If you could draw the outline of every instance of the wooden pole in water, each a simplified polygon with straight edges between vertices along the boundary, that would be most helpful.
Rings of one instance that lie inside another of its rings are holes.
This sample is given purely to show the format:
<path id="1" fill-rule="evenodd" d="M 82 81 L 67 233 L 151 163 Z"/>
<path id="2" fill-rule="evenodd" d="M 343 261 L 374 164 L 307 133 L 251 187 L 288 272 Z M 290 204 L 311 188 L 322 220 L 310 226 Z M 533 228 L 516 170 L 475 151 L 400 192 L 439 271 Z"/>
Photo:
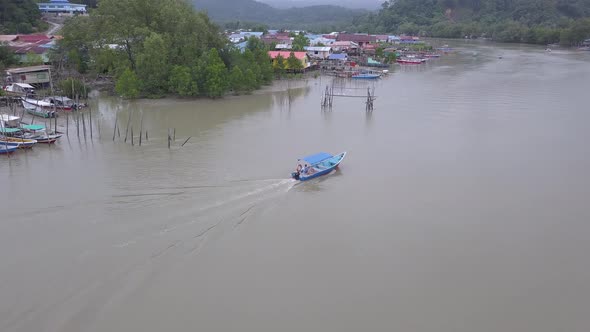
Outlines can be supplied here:
<path id="1" fill-rule="evenodd" d="M 141 113 L 140 125 L 139 142 L 139 146 L 143 145 L 142 144 L 143 125 L 143 118 L 144 114 L 143 109 Z"/>
<path id="2" fill-rule="evenodd" d="M 145 138 L 147 142 L 148 140 L 148 133 L 147 128 L 145 132 Z"/>
<path id="3" fill-rule="evenodd" d="M 89 120 L 90 134 L 91 140 L 93 139 L 93 135 L 92 122 L 91 110 L 89 106 L 88 110 L 89 112 Z"/>
<path id="4" fill-rule="evenodd" d="M 124 142 L 127 142 L 128 134 L 131 121 L 131 119 L 133 110 L 132 108 L 129 112 L 128 121 L 126 129 L 125 137 Z"/>
<path id="5" fill-rule="evenodd" d="M 131 125 L 131 145 L 134 146 L 134 137 L 133 132 L 133 128 Z"/>
<path id="6" fill-rule="evenodd" d="M 170 128 L 168 128 L 168 133 L 167 137 L 168 141 L 168 147 L 170 150 L 170 143 L 171 139 L 170 134 Z"/>
<path id="7" fill-rule="evenodd" d="M 66 115 L 66 136 L 70 137 L 69 136 L 69 112 L 67 112 Z"/>
<path id="8" fill-rule="evenodd" d="M 185 145 L 191 138 L 192 137 L 188 137 L 185 141 L 181 146 L 181 147 Z"/>
<path id="9" fill-rule="evenodd" d="M 173 131 L 173 141 L 175 141 L 176 132 L 176 128 L 174 128 Z"/>
<path id="10" fill-rule="evenodd" d="M 86 140 L 86 127 L 85 122 L 84 113 L 81 113 L 82 122 L 83 128 L 83 135 Z"/>
<path id="11" fill-rule="evenodd" d="M 117 125 L 118 113 L 120 112 L 116 112 L 115 119 L 114 127 L 113 136 L 113 141 L 115 140 L 115 136 L 117 131 Z"/>
<path id="12" fill-rule="evenodd" d="M 80 122 L 79 124 L 80 118 L 80 111 L 77 111 L 76 114 L 76 121 L 77 133 L 78 139 L 80 136 L 80 130 L 79 126 Z M 77 97 L 76 96 L 76 101 L 80 100 Z M 72 81 L 72 85 L 73 87 L 73 83 Z"/>

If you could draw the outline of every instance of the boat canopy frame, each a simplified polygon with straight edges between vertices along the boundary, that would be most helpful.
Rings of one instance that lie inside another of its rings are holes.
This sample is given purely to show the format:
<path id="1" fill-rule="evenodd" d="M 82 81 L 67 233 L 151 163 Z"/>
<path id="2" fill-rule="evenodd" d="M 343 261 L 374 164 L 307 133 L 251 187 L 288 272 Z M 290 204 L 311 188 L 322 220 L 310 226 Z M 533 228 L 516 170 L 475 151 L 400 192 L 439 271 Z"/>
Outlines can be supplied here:
<path id="1" fill-rule="evenodd" d="M 334 157 L 334 156 L 328 153 L 322 152 L 316 154 L 308 156 L 298 159 L 298 161 L 304 161 L 310 164 L 310 165 L 314 165 L 319 163 L 327 159 Z"/>

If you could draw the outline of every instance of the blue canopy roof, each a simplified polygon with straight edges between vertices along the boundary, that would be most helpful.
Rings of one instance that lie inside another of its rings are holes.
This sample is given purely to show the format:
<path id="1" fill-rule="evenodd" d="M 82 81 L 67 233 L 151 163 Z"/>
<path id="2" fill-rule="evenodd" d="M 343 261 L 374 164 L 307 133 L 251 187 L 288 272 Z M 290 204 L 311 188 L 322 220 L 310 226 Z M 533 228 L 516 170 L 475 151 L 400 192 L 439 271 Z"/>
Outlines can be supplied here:
<path id="1" fill-rule="evenodd" d="M 331 154 L 323 152 L 319 153 L 302 158 L 299 160 L 303 160 L 311 164 L 315 164 L 320 162 L 326 159 L 333 157 Z"/>

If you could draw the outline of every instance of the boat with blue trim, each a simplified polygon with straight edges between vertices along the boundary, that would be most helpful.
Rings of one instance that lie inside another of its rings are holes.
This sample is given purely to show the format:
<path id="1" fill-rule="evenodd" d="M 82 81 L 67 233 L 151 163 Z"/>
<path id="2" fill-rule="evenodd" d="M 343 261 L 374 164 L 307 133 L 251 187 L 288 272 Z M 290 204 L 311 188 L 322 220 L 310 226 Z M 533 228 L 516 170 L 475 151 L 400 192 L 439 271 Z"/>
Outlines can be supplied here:
<path id="1" fill-rule="evenodd" d="M 291 177 L 296 180 L 303 181 L 309 180 L 329 173 L 338 167 L 341 161 L 345 158 L 346 152 L 335 155 L 323 152 L 298 159 L 297 171 L 291 173 Z"/>
<path id="2" fill-rule="evenodd" d="M 370 73 L 359 73 L 352 76 L 353 79 L 376 79 L 380 78 L 381 75 L 380 74 Z"/>
<path id="3" fill-rule="evenodd" d="M 13 152 L 17 150 L 18 148 L 17 146 L 9 145 L 2 144 L 1 146 L 0 144 L 0 154 L 8 154 Z"/>
<path id="4" fill-rule="evenodd" d="M 9 137 L 5 136 L 7 137 L 0 137 L 0 145 L 16 146 L 17 148 L 22 149 L 28 149 L 33 147 L 33 145 L 37 143 L 37 141 L 32 139 Z"/>

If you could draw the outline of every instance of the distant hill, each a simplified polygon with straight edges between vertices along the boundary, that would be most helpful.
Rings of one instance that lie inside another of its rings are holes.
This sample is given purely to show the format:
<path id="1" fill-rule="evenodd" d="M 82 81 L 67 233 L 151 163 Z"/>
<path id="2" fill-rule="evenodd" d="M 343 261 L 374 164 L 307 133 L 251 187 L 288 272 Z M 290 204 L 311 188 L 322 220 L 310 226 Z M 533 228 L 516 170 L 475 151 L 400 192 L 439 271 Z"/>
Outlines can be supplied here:
<path id="1" fill-rule="evenodd" d="M 354 18 L 363 15 L 366 11 L 357 9 L 353 9 L 330 5 L 321 5 L 282 9 L 275 8 L 267 4 L 252 0 L 192 0 L 196 9 L 206 11 L 213 21 L 220 23 L 235 22 L 235 21 L 263 23 L 272 28 L 281 29 L 279 28 L 303 29 L 321 31 L 329 31 L 341 29 L 352 22 Z"/>
<path id="2" fill-rule="evenodd" d="M 558 42 L 575 45 L 585 38 L 590 38 L 590 0 L 390 0 L 385 2 L 379 12 L 369 14 L 363 18 L 354 21 L 356 30 L 372 32 L 391 32 L 426 35 L 436 37 L 451 37 L 455 38 L 474 37 L 490 37 L 496 40 L 510 42 L 523 42 L 544 44 Z"/>

